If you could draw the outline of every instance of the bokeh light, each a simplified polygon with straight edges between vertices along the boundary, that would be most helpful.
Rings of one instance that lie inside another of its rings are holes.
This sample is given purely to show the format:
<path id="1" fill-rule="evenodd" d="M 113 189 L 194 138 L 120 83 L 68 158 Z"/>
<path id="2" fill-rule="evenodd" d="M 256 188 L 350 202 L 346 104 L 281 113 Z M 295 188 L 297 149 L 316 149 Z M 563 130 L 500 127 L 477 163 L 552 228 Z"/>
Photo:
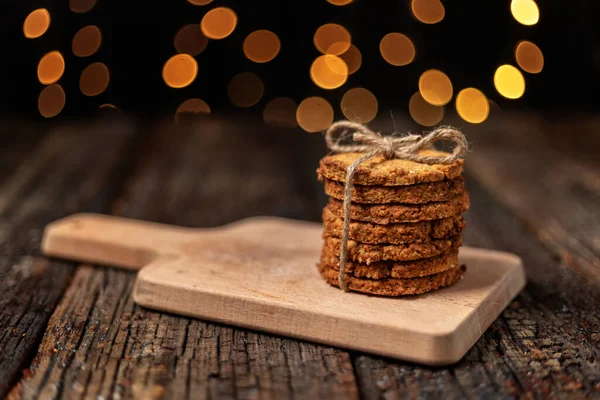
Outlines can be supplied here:
<path id="1" fill-rule="evenodd" d="M 434 106 L 425 101 L 419 92 L 414 93 L 409 100 L 409 113 L 414 120 L 421 125 L 426 126 L 433 126 L 439 123 L 444 118 L 444 108 L 440 106 Z"/>
<path id="2" fill-rule="evenodd" d="M 342 6 L 350 4 L 353 0 L 326 0 L 330 3 L 337 6 Z"/>
<path id="3" fill-rule="evenodd" d="M 511 8 L 511 12 L 516 21 L 522 24 L 527 26 L 534 25 L 539 21 L 539 9 L 535 1 L 531 0 L 512 0 L 510 8 Z"/>
<path id="4" fill-rule="evenodd" d="M 163 79 L 167 85 L 173 88 L 182 88 L 191 84 L 196 78 L 198 71 L 198 66 L 196 60 L 188 54 L 178 54 L 171 57 L 165 64 L 162 71 L 162 75 Z"/>
<path id="5" fill-rule="evenodd" d="M 506 64 L 499 67 L 494 74 L 494 84 L 498 92 L 503 96 L 510 99 L 515 99 L 519 98 L 524 94 L 525 88 L 525 81 L 521 72 L 514 66 Z"/>
<path id="6" fill-rule="evenodd" d="M 265 107 L 263 114 L 264 122 L 270 125 L 286 127 L 293 127 L 297 126 L 296 116 L 297 104 L 293 99 L 286 97 L 278 97 L 269 101 Z"/>
<path id="7" fill-rule="evenodd" d="M 414 16 L 421 22 L 428 24 L 434 24 L 440 22 L 444 18 L 445 14 L 445 9 L 441 1 L 437 0 L 411 0 L 411 9 Z"/>
<path id="8" fill-rule="evenodd" d="M 202 32 L 198 24 L 189 24 L 182 27 L 176 34 L 174 40 L 174 46 L 178 53 L 189 54 L 195 56 L 203 52 L 207 46 L 209 40 Z"/>
<path id="9" fill-rule="evenodd" d="M 356 72 L 360 67 L 362 63 L 362 55 L 358 48 L 352 44 L 351 44 L 347 51 L 338 56 L 346 63 L 348 70 L 348 74 L 352 74 Z"/>
<path id="10" fill-rule="evenodd" d="M 326 100 L 321 97 L 309 97 L 301 102 L 296 112 L 296 120 L 301 128 L 308 132 L 317 132 L 325 130 L 333 123 L 334 113 L 332 106 Z"/>
<path id="11" fill-rule="evenodd" d="M 38 109 L 41 115 L 46 118 L 50 118 L 55 116 L 59 114 L 63 109 L 65 105 L 66 99 L 65 93 L 62 87 L 58 84 L 53 84 L 44 88 L 40 94 L 38 100 Z"/>
<path id="12" fill-rule="evenodd" d="M 345 62 L 339 57 L 330 54 L 326 54 L 318 57 L 311 66 L 310 73 L 311 78 L 316 85 L 324 89 L 334 89 L 340 87 L 346 82 L 348 75 L 348 68 Z"/>
<path id="13" fill-rule="evenodd" d="M 96 26 L 90 25 L 82 28 L 75 34 L 72 43 L 72 50 L 73 54 L 79 57 L 86 57 L 94 54 L 100 47 L 102 40 L 102 35 L 100 29 Z"/>
<path id="14" fill-rule="evenodd" d="M 177 109 L 175 115 L 175 121 L 178 123 L 188 118 L 193 118 L 199 115 L 207 115 L 211 113 L 211 110 L 207 103 L 202 100 L 198 98 L 191 98 L 181 103 Z"/>
<path id="15" fill-rule="evenodd" d="M 228 97 L 233 104 L 239 107 L 250 107 L 258 103 L 264 94 L 264 84 L 259 76 L 251 72 L 243 72 L 234 76 L 229 83 L 227 89 Z"/>
<path id="16" fill-rule="evenodd" d="M 37 72 L 38 78 L 41 83 L 47 85 L 52 84 L 58 81 L 62 76 L 64 72 L 65 68 L 65 62 L 63 57 L 61 53 L 57 51 L 51 51 L 43 56 L 40 61 L 38 65 Z"/>
<path id="17" fill-rule="evenodd" d="M 414 60 L 415 54 L 415 47 L 411 40 L 405 34 L 395 33 L 389 33 L 382 38 L 379 46 L 382 57 L 390 64 L 396 66 L 403 66 L 408 64 Z"/>
<path id="18" fill-rule="evenodd" d="M 207 12 L 202 19 L 200 25 L 203 34 L 211 39 L 223 39 L 230 35 L 235 30 L 238 19 L 235 13 L 232 9 L 225 7 L 217 7 Z"/>
<path id="19" fill-rule="evenodd" d="M 194 5 L 201 6 L 210 4 L 213 0 L 186 0 L 190 3 Z"/>
<path id="20" fill-rule="evenodd" d="M 96 0 L 69 0 L 69 7 L 72 12 L 77 13 L 85 13 L 90 11 L 96 4 Z"/>
<path id="21" fill-rule="evenodd" d="M 525 71 L 533 74 L 541 72 L 543 68 L 544 64 L 544 57 L 540 48 L 533 43 L 528 41 L 521 41 L 517 46 L 515 52 L 515 57 L 519 66 Z"/>
<path id="22" fill-rule="evenodd" d="M 79 82 L 79 86 L 82 93 L 87 96 L 95 96 L 100 94 L 105 91 L 108 86 L 110 77 L 108 67 L 103 63 L 99 62 L 95 62 L 86 67 L 81 74 Z"/>
<path id="23" fill-rule="evenodd" d="M 358 87 L 359 88 L 354 88 L 347 91 L 342 98 L 341 103 L 341 109 L 345 117 L 349 120 L 361 123 L 367 123 L 374 119 L 378 111 L 378 102 L 376 96 L 367 89 Z"/>
<path id="24" fill-rule="evenodd" d="M 243 49 L 244 53 L 248 59 L 257 63 L 265 63 L 274 59 L 280 51 L 281 44 L 279 39 L 275 33 L 267 30 L 258 30 L 249 34 L 245 39 L 243 43 Z"/>
<path id="25" fill-rule="evenodd" d="M 451 81 L 446 74 L 438 70 L 433 69 L 424 72 L 419 79 L 419 91 L 424 100 L 433 105 L 442 106 L 450 102 L 453 94 L 453 89 Z"/>
<path id="26" fill-rule="evenodd" d="M 321 53 L 326 54 L 340 55 L 348 50 L 351 44 L 351 36 L 347 29 L 340 25 L 331 23 L 320 26 L 315 33 L 313 40 L 315 46 Z"/>
<path id="27" fill-rule="evenodd" d="M 41 36 L 48 30 L 50 23 L 50 15 L 46 8 L 41 8 L 33 11 L 27 16 L 24 22 L 23 27 L 24 36 L 30 39 L 37 38 Z"/>
<path id="28" fill-rule="evenodd" d="M 460 117 L 467 122 L 475 124 L 480 123 L 486 120 L 489 114 L 489 103 L 485 95 L 480 90 L 473 88 L 466 88 L 459 92 L 456 98 L 456 108 Z"/>

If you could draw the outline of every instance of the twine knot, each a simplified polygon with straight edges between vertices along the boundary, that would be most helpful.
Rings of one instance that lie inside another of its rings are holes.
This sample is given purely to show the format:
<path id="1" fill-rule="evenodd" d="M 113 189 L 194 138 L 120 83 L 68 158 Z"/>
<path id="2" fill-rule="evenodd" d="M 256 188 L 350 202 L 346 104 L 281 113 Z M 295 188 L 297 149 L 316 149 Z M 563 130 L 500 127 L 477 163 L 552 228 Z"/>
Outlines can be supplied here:
<path id="1" fill-rule="evenodd" d="M 353 188 L 353 177 L 358 166 L 364 162 L 376 156 L 381 155 L 387 159 L 397 158 L 427 164 L 449 164 L 465 157 L 468 150 L 468 143 L 464 135 L 457 129 L 447 126 L 441 126 L 424 135 L 407 134 L 402 136 L 389 135 L 385 136 L 371 130 L 362 124 L 349 121 L 338 121 L 330 126 L 325 135 L 326 144 L 331 151 L 341 153 L 356 152 L 364 154 L 353 162 L 347 169 L 343 204 L 344 216 L 341 244 L 340 261 L 338 281 L 340 287 L 347 292 L 348 289 L 344 279 L 347 256 L 349 233 L 351 200 Z M 434 143 L 441 140 L 446 140 L 456 143 L 452 153 L 443 156 L 435 155 L 426 155 L 418 154 L 423 150 L 433 148 Z M 349 143 L 344 142 L 351 138 Z"/>

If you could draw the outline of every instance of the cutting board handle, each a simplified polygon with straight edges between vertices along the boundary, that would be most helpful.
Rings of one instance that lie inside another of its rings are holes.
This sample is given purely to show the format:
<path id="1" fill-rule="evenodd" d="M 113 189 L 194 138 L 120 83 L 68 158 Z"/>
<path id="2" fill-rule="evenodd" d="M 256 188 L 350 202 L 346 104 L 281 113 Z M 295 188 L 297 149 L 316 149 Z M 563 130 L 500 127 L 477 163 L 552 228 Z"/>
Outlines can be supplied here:
<path id="1" fill-rule="evenodd" d="M 189 236 L 195 230 L 191 229 L 98 214 L 76 214 L 49 224 L 44 231 L 42 242 L 42 252 L 47 255 L 70 259 L 109 265 L 130 269 L 139 269 L 159 257 L 178 254 L 177 249 L 188 240 Z"/>

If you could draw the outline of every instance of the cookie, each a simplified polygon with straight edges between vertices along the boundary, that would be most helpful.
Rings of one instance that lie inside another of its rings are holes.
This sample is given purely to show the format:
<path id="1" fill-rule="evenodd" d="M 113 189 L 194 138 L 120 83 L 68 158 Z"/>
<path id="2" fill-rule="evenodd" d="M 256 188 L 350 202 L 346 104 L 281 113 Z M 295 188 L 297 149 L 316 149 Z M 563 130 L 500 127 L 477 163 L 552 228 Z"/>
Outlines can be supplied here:
<path id="1" fill-rule="evenodd" d="M 417 243 L 376 245 L 362 243 L 348 239 L 348 260 L 369 264 L 380 261 L 407 261 L 438 256 L 447 251 L 458 247 L 462 245 L 462 239 L 460 235 L 447 239 L 436 239 L 426 242 Z M 325 231 L 324 236 L 324 245 L 323 252 L 327 251 L 334 254 L 340 254 L 341 246 L 341 239 L 327 236 Z"/>
<path id="2" fill-rule="evenodd" d="M 362 185 L 380 185 L 387 186 L 410 185 L 425 182 L 436 182 L 459 177 L 463 171 L 463 159 L 458 160 L 450 164 L 427 164 L 399 159 L 386 159 L 382 156 L 377 156 L 360 164 L 355 172 L 353 182 Z M 348 167 L 357 159 L 365 154 L 362 153 L 340 153 L 327 156 L 321 159 L 319 167 L 317 171 L 318 175 L 329 179 L 344 182 Z M 423 150 L 420 155 L 447 156 L 448 153 L 432 150 Z"/>
<path id="3" fill-rule="evenodd" d="M 376 295 L 391 296 L 411 295 L 424 293 L 452 285 L 462 277 L 466 269 L 465 265 L 461 265 L 439 273 L 422 277 L 412 278 L 388 278 L 376 280 L 355 277 L 347 273 L 344 280 L 349 290 Z M 320 264 L 318 266 L 320 274 L 329 284 L 339 287 L 338 276 L 338 271 L 326 265 Z"/>
<path id="4" fill-rule="evenodd" d="M 433 202 L 447 201 L 462 194 L 465 190 L 463 177 L 453 179 L 427 183 L 421 183 L 413 185 L 395 186 L 376 186 L 354 185 L 351 200 L 356 203 L 377 204 L 402 203 L 419 204 Z M 345 190 L 345 183 L 328 179 L 324 179 L 325 192 L 329 196 L 343 201 Z"/>
<path id="5" fill-rule="evenodd" d="M 464 218 L 459 215 L 435 220 L 408 223 L 400 223 L 384 225 L 365 222 L 354 221 L 350 221 L 349 228 L 349 238 L 362 243 L 373 244 L 393 244 L 429 241 L 433 239 L 442 239 L 451 237 L 460 234 L 463 230 L 465 226 Z M 341 237 L 344 223 L 343 219 L 333 214 L 327 207 L 323 209 L 322 217 L 324 225 L 324 229 L 329 236 L 337 237 Z"/>
<path id="6" fill-rule="evenodd" d="M 414 222 L 438 219 L 450 217 L 466 211 L 470 206 L 470 199 L 466 191 L 461 195 L 444 202 L 436 202 L 421 204 L 398 204 L 376 205 L 361 204 L 355 203 L 350 206 L 350 218 L 354 220 L 379 224 L 384 224 Z M 336 199 L 330 198 L 326 208 L 340 218 L 344 218 L 343 202 Z"/>
<path id="7" fill-rule="evenodd" d="M 455 267 L 458 263 L 458 249 L 452 249 L 436 257 L 428 258 L 410 261 L 384 261 L 367 264 L 350 261 L 346 261 L 346 273 L 358 278 L 380 279 L 389 278 L 411 278 L 424 276 L 439 273 Z M 329 248 L 324 247 L 321 257 L 321 264 L 325 266 L 339 271 L 339 253 L 332 253 Z"/>

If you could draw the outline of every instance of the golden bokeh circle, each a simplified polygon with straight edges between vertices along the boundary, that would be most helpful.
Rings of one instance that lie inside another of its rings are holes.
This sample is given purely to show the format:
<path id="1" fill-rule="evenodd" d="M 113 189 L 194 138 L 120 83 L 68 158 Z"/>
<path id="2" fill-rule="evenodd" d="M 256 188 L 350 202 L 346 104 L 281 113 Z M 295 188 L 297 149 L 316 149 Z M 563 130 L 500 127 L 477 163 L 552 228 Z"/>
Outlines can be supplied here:
<path id="1" fill-rule="evenodd" d="M 85 13 L 90 11 L 96 4 L 96 0 L 69 0 L 69 7 L 72 12 L 77 13 Z"/>
<path id="2" fill-rule="evenodd" d="M 348 68 L 345 62 L 339 57 L 330 54 L 326 54 L 319 57 L 311 64 L 310 73 L 311 78 L 316 85 L 324 89 L 334 89 L 343 85 L 346 81 L 348 77 Z"/>
<path id="3" fill-rule="evenodd" d="M 439 22 L 444 19 L 445 13 L 445 9 L 443 5 L 440 0 L 411 0 L 411 9 L 414 16 L 421 22 L 428 24 L 434 24 Z"/>
<path id="4" fill-rule="evenodd" d="M 460 117 L 467 122 L 475 124 L 483 122 L 488 118 L 490 107 L 487 98 L 480 90 L 473 88 L 466 88 L 459 92 L 456 98 L 456 108 Z"/>
<path id="5" fill-rule="evenodd" d="M 542 52 L 538 46 L 531 42 L 527 41 L 521 41 L 517 46 L 515 52 L 515 57 L 519 66 L 525 71 L 533 74 L 541 72 L 543 68 L 544 64 L 544 57 Z"/>
<path id="6" fill-rule="evenodd" d="M 347 51 L 351 44 L 351 36 L 347 29 L 338 24 L 329 23 L 323 25 L 318 28 L 314 35 L 313 40 L 315 46 L 321 53 L 326 54 L 339 55 Z"/>
<path id="7" fill-rule="evenodd" d="M 100 47 L 102 40 L 102 35 L 100 29 L 94 25 L 82 27 L 75 35 L 72 42 L 72 50 L 73 54 L 79 57 L 85 57 L 93 55 Z"/>
<path id="8" fill-rule="evenodd" d="M 196 78 L 198 71 L 198 65 L 195 59 L 188 54 L 178 54 L 171 57 L 165 64 L 162 71 L 162 75 L 163 79 L 168 86 L 174 88 L 182 88 L 191 84 Z"/>
<path id="9" fill-rule="evenodd" d="M 190 3 L 194 5 L 201 6 L 210 4 L 213 0 L 186 0 Z"/>
<path id="10" fill-rule="evenodd" d="M 51 21 L 50 16 L 48 10 L 44 8 L 40 8 L 33 11 L 27 16 L 24 22 L 23 27 L 23 32 L 25 37 L 30 39 L 37 38 L 43 35 L 48 29 Z"/>
<path id="11" fill-rule="evenodd" d="M 419 91 L 424 100 L 433 105 L 438 106 L 444 106 L 451 101 L 453 93 L 453 87 L 451 82 L 447 75 L 441 71 L 434 69 L 426 71 L 419 77 Z"/>
<path id="12" fill-rule="evenodd" d="M 338 56 L 346 63 L 348 70 L 348 74 L 352 74 L 356 72 L 360 67 L 362 63 L 362 55 L 358 48 L 352 44 L 351 44 L 348 50 L 340 55 Z"/>
<path id="13" fill-rule="evenodd" d="M 393 32 L 385 35 L 382 39 L 379 46 L 382 57 L 390 64 L 396 66 L 403 66 L 412 62 L 415 57 L 415 48 L 413 42 L 404 34 Z"/>
<path id="14" fill-rule="evenodd" d="M 258 30 L 249 34 L 245 39 L 243 43 L 243 52 L 248 59 L 257 63 L 265 63 L 274 59 L 280 51 L 281 45 L 279 38 L 275 33 L 267 30 Z"/>
<path id="15" fill-rule="evenodd" d="M 440 106 L 434 106 L 425 101 L 419 92 L 414 93 L 409 100 L 409 113 L 414 120 L 421 125 L 426 126 L 433 126 L 441 122 L 444 116 L 444 108 Z"/>
<path id="16" fill-rule="evenodd" d="M 210 39 L 223 39 L 227 37 L 235 30 L 238 19 L 236 14 L 232 9 L 225 7 L 217 7 L 207 12 L 202 19 L 200 25 L 203 34 Z"/>
<path id="17" fill-rule="evenodd" d="M 498 92 L 503 96 L 510 99 L 516 99 L 521 97 L 525 91 L 525 80 L 521 72 L 516 67 L 506 64 L 498 67 L 494 75 L 494 84 Z"/>
<path id="18" fill-rule="evenodd" d="M 265 123 L 270 125 L 286 127 L 293 127 L 297 126 L 296 115 L 296 111 L 298 107 L 296 103 L 293 99 L 286 97 L 279 97 L 271 100 L 266 104 L 263 114 L 263 118 Z"/>
<path id="19" fill-rule="evenodd" d="M 207 46 L 209 40 L 202 32 L 198 24 L 189 24 L 182 27 L 176 34 L 174 40 L 174 46 L 178 53 L 189 54 L 195 56 L 203 52 Z"/>
<path id="20" fill-rule="evenodd" d="M 51 51 L 43 56 L 40 60 L 37 69 L 37 73 L 39 81 L 43 84 L 46 85 L 52 84 L 58 81 L 62 76 L 64 72 L 65 68 L 65 63 L 64 59 L 62 55 L 59 51 Z"/>
<path id="21" fill-rule="evenodd" d="M 261 78 L 253 72 L 243 72 L 234 76 L 229 83 L 227 89 L 228 96 L 231 102 L 236 106 L 245 108 L 250 107 L 258 103 L 264 94 L 264 85 Z"/>
<path id="22" fill-rule="evenodd" d="M 95 96 L 100 94 L 105 91 L 108 86 L 110 78 L 108 67 L 103 63 L 99 62 L 95 62 L 86 67 L 81 74 L 79 82 L 79 86 L 82 93 L 87 96 Z"/>
<path id="23" fill-rule="evenodd" d="M 528 26 L 535 25 L 539 20 L 539 9 L 535 1 L 531 0 L 512 0 L 510 8 L 511 8 L 511 12 L 516 21 L 524 25 Z"/>
<path id="24" fill-rule="evenodd" d="M 307 132 L 317 132 L 325 130 L 333 123 L 334 113 L 332 106 L 330 105 L 328 101 L 321 97 L 310 97 L 303 100 L 296 111 L 296 119 L 300 127 Z"/>
<path id="25" fill-rule="evenodd" d="M 337 6 L 342 6 L 350 4 L 353 0 L 326 0 L 330 3 Z"/>
<path id="26" fill-rule="evenodd" d="M 58 84 L 53 84 L 44 88 L 40 94 L 38 100 L 38 109 L 41 115 L 46 118 L 50 118 L 55 116 L 59 114 L 63 109 L 65 105 L 66 99 L 65 93 L 62 87 Z"/>
<path id="27" fill-rule="evenodd" d="M 341 103 L 341 110 L 346 118 L 352 121 L 360 123 L 367 123 L 373 120 L 377 114 L 378 110 L 378 102 L 376 96 L 370 91 L 364 88 L 359 87 L 357 88 L 353 88 L 347 91 L 342 98 Z"/>
<path id="28" fill-rule="evenodd" d="M 178 123 L 189 117 L 192 117 L 200 115 L 207 115 L 211 113 L 211 110 L 207 103 L 202 100 L 198 98 L 191 98 L 181 103 L 177 109 L 175 115 L 175 121 Z"/>

